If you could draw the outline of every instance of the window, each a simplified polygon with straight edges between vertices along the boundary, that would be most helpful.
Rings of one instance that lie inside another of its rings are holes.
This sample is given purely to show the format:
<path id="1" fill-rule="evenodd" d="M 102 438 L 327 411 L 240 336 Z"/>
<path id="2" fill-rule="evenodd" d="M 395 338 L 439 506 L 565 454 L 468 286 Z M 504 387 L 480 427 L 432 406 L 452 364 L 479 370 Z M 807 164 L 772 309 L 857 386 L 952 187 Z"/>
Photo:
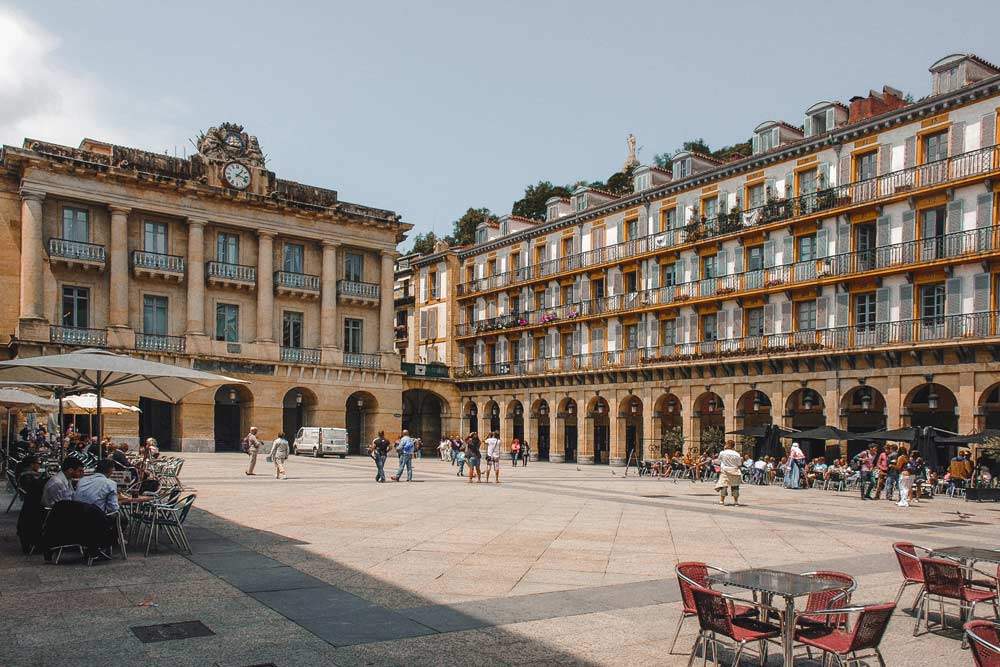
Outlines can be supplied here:
<path id="1" fill-rule="evenodd" d="M 686 177 L 690 175 L 690 158 L 673 161 L 672 171 L 674 180 L 677 180 Z"/>
<path id="2" fill-rule="evenodd" d="M 486 243 L 487 239 L 488 239 L 487 230 L 484 226 L 476 229 L 475 236 L 475 244 L 481 244 Z"/>
<path id="3" fill-rule="evenodd" d="M 924 325 L 935 324 L 943 324 L 945 311 L 945 287 L 943 283 L 935 283 L 937 284 L 923 285 L 920 289 L 920 315 Z"/>
<path id="4" fill-rule="evenodd" d="M 363 330 L 363 320 L 354 318 L 345 318 L 344 323 L 344 349 L 346 353 L 353 354 L 361 354 L 363 350 L 362 340 Z"/>
<path id="5" fill-rule="evenodd" d="M 633 350 L 639 348 L 638 331 L 638 325 L 635 324 L 625 325 L 624 337 L 625 349 L 629 349 Z"/>
<path id="6" fill-rule="evenodd" d="M 89 212 L 85 209 L 80 209 L 67 207 L 63 209 L 62 234 L 62 238 L 71 241 L 84 243 L 89 242 Z"/>
<path id="7" fill-rule="evenodd" d="M 625 280 L 625 287 L 626 293 L 630 293 L 629 294 L 637 292 L 638 288 L 637 272 L 633 271 L 624 274 Z"/>
<path id="8" fill-rule="evenodd" d="M 593 228 L 591 235 L 592 237 L 592 248 L 595 249 L 605 247 L 605 228 L 602 226 Z"/>
<path id="9" fill-rule="evenodd" d="M 921 211 L 921 236 L 925 239 L 942 236 L 944 234 L 946 210 L 945 207 L 938 207 Z"/>
<path id="10" fill-rule="evenodd" d="M 717 314 L 708 314 L 702 316 L 702 341 L 707 342 L 718 340 L 717 319 Z"/>
<path id="11" fill-rule="evenodd" d="M 364 273 L 363 262 L 363 255 L 357 253 L 345 252 L 344 277 L 345 280 L 353 282 L 362 282 Z"/>
<path id="12" fill-rule="evenodd" d="M 815 193 L 816 191 L 817 173 L 815 169 L 798 173 L 799 194 L 803 195 Z"/>
<path id="13" fill-rule="evenodd" d="M 762 245 L 748 247 L 746 255 L 747 261 L 746 271 L 758 271 L 764 269 L 764 249 Z"/>
<path id="14" fill-rule="evenodd" d="M 627 221 L 626 221 L 624 226 L 625 228 L 626 240 L 633 240 L 639 237 L 638 224 L 638 219 L 632 219 Z"/>
<path id="15" fill-rule="evenodd" d="M 649 186 L 650 178 L 648 174 L 643 174 L 635 177 L 635 191 L 639 192 L 648 188 Z"/>
<path id="16" fill-rule="evenodd" d="M 747 309 L 745 312 L 746 318 L 746 335 L 749 337 L 758 337 L 764 335 L 764 309 L 761 307 Z"/>
<path id="17" fill-rule="evenodd" d="M 487 260 L 486 269 L 486 277 L 488 277 L 496 275 L 496 269 L 497 263 L 496 258 Z"/>
<path id="18" fill-rule="evenodd" d="M 299 312 L 284 311 L 283 316 L 283 322 L 282 345 L 287 348 L 301 348 L 303 337 L 303 314 Z"/>
<path id="19" fill-rule="evenodd" d="M 604 277 L 592 281 L 591 286 L 592 299 L 602 299 L 605 295 L 605 279 Z"/>
<path id="20" fill-rule="evenodd" d="M 550 205 L 547 210 L 547 220 L 555 220 L 558 216 L 558 205 Z"/>
<path id="21" fill-rule="evenodd" d="M 439 298 L 439 277 L 437 271 L 433 271 L 428 274 L 429 291 L 431 300 Z"/>
<path id="22" fill-rule="evenodd" d="M 515 294 L 515 295 L 510 296 L 509 300 L 510 308 L 510 313 L 515 315 L 520 313 L 520 296 Z"/>
<path id="23" fill-rule="evenodd" d="M 676 342 L 676 320 L 672 319 L 661 321 L 661 345 L 667 346 L 668 345 L 674 345 Z"/>
<path id="24" fill-rule="evenodd" d="M 702 260 L 702 268 L 701 277 L 704 279 L 709 279 L 717 277 L 717 256 L 712 256 L 704 257 Z"/>
<path id="25" fill-rule="evenodd" d="M 810 261 L 816 259 L 816 238 L 814 234 L 797 237 L 797 246 L 798 256 L 797 261 L 801 262 Z"/>
<path id="26" fill-rule="evenodd" d="M 673 287 L 676 283 L 676 264 L 670 264 L 662 267 L 661 285 L 664 287 Z"/>
<path id="27" fill-rule="evenodd" d="M 66 327 L 89 328 L 89 289 L 83 287 L 65 286 L 62 290 L 62 325 Z"/>
<path id="28" fill-rule="evenodd" d="M 858 294 L 855 298 L 855 326 L 860 331 L 874 331 L 876 320 L 876 296 L 873 291 L 868 293 Z"/>
<path id="29" fill-rule="evenodd" d="M 748 207 L 751 209 L 761 207 L 766 203 L 765 198 L 765 187 L 763 183 L 747 187 Z"/>
<path id="30" fill-rule="evenodd" d="M 591 337 L 590 352 L 601 352 L 605 351 L 605 332 L 603 328 L 591 328 Z"/>
<path id="31" fill-rule="evenodd" d="M 234 304 L 228 304 L 220 303 L 216 305 L 216 340 L 228 342 L 239 342 L 239 306 Z"/>
<path id="32" fill-rule="evenodd" d="M 715 196 L 702 200 L 702 215 L 707 219 L 712 219 L 717 217 L 718 207 L 718 200 Z"/>
<path id="33" fill-rule="evenodd" d="M 855 181 L 863 181 L 877 177 L 877 151 L 871 151 L 855 157 Z"/>
<path id="34" fill-rule="evenodd" d="M 587 207 L 587 194 L 581 194 L 576 197 L 575 208 L 578 212 L 585 210 Z"/>
<path id="35" fill-rule="evenodd" d="M 500 226 L 500 235 L 505 236 L 509 234 L 509 221 L 505 219 L 505 220 L 501 221 Z"/>
<path id="36" fill-rule="evenodd" d="M 520 360 L 520 339 L 514 339 L 509 342 L 510 350 L 510 361 L 516 361 Z"/>
<path id="37" fill-rule="evenodd" d="M 826 111 L 824 110 L 823 112 L 812 115 L 810 119 L 811 136 L 824 133 L 828 130 L 826 123 Z"/>
<path id="38" fill-rule="evenodd" d="M 301 244 L 285 243 L 283 247 L 283 270 L 292 273 L 304 273 L 304 248 Z"/>
<path id="39" fill-rule="evenodd" d="M 876 225 L 872 223 L 861 223 L 856 226 L 856 249 L 860 252 L 872 252 L 876 247 Z"/>
<path id="40" fill-rule="evenodd" d="M 155 335 L 167 335 L 167 324 L 168 302 L 167 297 L 154 295 L 144 295 L 143 300 L 143 333 Z"/>
<path id="41" fill-rule="evenodd" d="M 661 231 L 665 231 L 677 228 L 676 220 L 677 216 L 677 208 L 670 208 L 662 211 L 661 214 Z"/>
<path id="42" fill-rule="evenodd" d="M 816 329 L 816 300 L 809 300 L 807 301 L 801 301 L 797 303 L 796 308 L 798 331 L 811 331 Z"/>
<path id="43" fill-rule="evenodd" d="M 145 252 L 160 254 L 167 254 L 167 224 L 160 222 L 144 221 L 143 226 L 143 247 Z"/>
<path id="44" fill-rule="evenodd" d="M 928 135 L 922 138 L 923 146 L 923 163 L 929 163 L 941 160 L 946 159 L 948 155 L 948 131 L 944 131 Z"/>
<path id="45" fill-rule="evenodd" d="M 239 264 L 239 238 L 236 234 L 220 232 L 217 237 L 217 249 L 216 258 L 218 262 L 229 264 Z"/>

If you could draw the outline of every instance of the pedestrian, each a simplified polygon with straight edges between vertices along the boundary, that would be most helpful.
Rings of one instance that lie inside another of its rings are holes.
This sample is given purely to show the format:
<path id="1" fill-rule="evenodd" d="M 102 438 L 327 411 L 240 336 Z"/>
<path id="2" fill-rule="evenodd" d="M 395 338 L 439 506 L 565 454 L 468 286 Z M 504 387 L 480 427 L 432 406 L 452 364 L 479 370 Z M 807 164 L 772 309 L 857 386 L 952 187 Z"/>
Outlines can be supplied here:
<path id="1" fill-rule="evenodd" d="M 413 440 L 414 450 L 413 454 L 415 458 L 422 459 L 422 439 L 419 437 L 415 437 Z"/>
<path id="2" fill-rule="evenodd" d="M 450 440 L 442 434 L 439 444 L 439 453 L 442 461 L 447 461 L 450 455 L 451 445 Z"/>
<path id="3" fill-rule="evenodd" d="M 490 433 L 486 441 L 487 449 L 487 463 L 486 482 L 489 483 L 490 473 L 491 470 L 495 471 L 495 483 L 500 484 L 499 475 L 500 469 L 501 443 L 498 433 L 494 431 Z"/>
<path id="4" fill-rule="evenodd" d="M 464 471 L 466 460 L 464 451 L 459 450 L 456 455 L 455 460 L 458 466 L 458 470 L 456 475 L 460 477 L 464 476 Z"/>
<path id="5" fill-rule="evenodd" d="M 863 500 L 871 500 L 870 494 L 875 485 L 874 472 L 873 473 L 878 456 L 878 445 L 872 444 L 869 449 L 860 453 L 856 457 L 860 467 L 860 485 L 861 495 Z"/>
<path id="6" fill-rule="evenodd" d="M 249 464 L 245 474 L 251 476 L 255 474 L 254 471 L 257 460 L 258 453 L 261 446 L 261 442 L 257 437 L 258 430 L 256 426 L 251 426 L 248 434 L 244 440 L 245 446 L 245 450 L 249 457 Z"/>
<path id="7" fill-rule="evenodd" d="M 285 462 L 289 455 L 289 444 L 283 432 L 279 432 L 278 436 L 273 440 L 271 449 L 270 456 L 275 466 L 277 479 L 286 479 Z"/>
<path id="8" fill-rule="evenodd" d="M 530 455 L 530 445 L 526 439 L 521 443 L 520 454 L 522 463 L 522 467 L 525 467 L 527 465 Z"/>
<path id="9" fill-rule="evenodd" d="M 519 438 L 513 438 L 511 445 L 511 450 L 510 454 L 511 458 L 511 464 L 514 468 L 520 455 L 521 445 Z"/>
<path id="10" fill-rule="evenodd" d="M 466 454 L 465 458 L 469 471 L 469 476 L 468 483 L 472 483 L 474 475 L 476 477 L 477 483 L 482 481 L 482 474 L 480 466 L 480 441 L 476 432 L 471 432 L 466 441 Z"/>
<path id="11" fill-rule="evenodd" d="M 886 491 L 886 499 L 890 499 L 891 490 L 886 489 L 886 483 L 888 478 L 888 472 L 890 467 L 889 460 L 889 453 L 894 445 L 887 444 L 884 450 L 880 453 L 876 459 L 875 471 L 878 475 L 876 490 L 874 496 L 876 500 L 880 498 L 884 488 Z"/>
<path id="12" fill-rule="evenodd" d="M 949 482 L 947 492 L 949 496 L 955 495 L 956 491 L 965 489 L 968 481 L 972 476 L 974 468 L 972 463 L 969 458 L 970 452 L 966 449 L 960 449 L 957 454 L 949 463 L 948 471 L 949 477 Z"/>
<path id="13" fill-rule="evenodd" d="M 462 452 L 464 444 L 460 438 L 454 435 L 450 438 L 451 454 L 451 465 L 456 465 L 458 461 L 458 454 Z M 464 462 L 464 455 L 463 460 Z"/>
<path id="14" fill-rule="evenodd" d="M 376 474 L 375 481 L 383 484 L 386 480 L 384 467 L 390 445 L 389 441 L 385 438 L 384 431 L 379 431 L 377 436 L 372 442 L 370 451 L 376 465 Z"/>
<path id="15" fill-rule="evenodd" d="M 786 470 L 785 487 L 792 489 L 799 489 L 805 461 L 805 456 L 798 442 L 793 442 L 789 454 L 789 458 Z"/>
<path id="16" fill-rule="evenodd" d="M 742 479 L 742 472 L 741 468 L 742 460 L 740 454 L 735 451 L 735 444 L 733 440 L 726 440 L 724 448 L 719 456 L 720 473 L 714 489 L 720 493 L 719 505 L 725 505 L 726 495 L 731 492 L 733 496 L 734 505 L 739 505 L 739 492 Z"/>
<path id="17" fill-rule="evenodd" d="M 407 470 L 407 482 L 412 481 L 412 460 L 416 446 L 415 440 L 409 436 L 408 430 L 403 430 L 397 446 L 397 450 L 399 457 L 399 466 L 396 474 L 389 478 L 396 482 L 400 481 L 404 468 Z"/>

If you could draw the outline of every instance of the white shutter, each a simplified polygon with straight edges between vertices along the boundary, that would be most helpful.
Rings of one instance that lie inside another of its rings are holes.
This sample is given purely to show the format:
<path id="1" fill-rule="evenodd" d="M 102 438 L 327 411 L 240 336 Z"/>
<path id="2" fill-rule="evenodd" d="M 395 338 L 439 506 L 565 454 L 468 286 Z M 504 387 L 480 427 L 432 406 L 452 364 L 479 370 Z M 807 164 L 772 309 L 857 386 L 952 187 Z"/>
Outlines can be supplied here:
<path id="1" fill-rule="evenodd" d="M 996 112 L 994 111 L 982 116 L 980 128 L 980 146 L 984 148 L 992 146 L 996 143 Z"/>
<path id="2" fill-rule="evenodd" d="M 827 229 L 824 228 L 817 231 L 816 237 L 817 255 L 818 258 L 824 258 L 829 256 L 829 233 Z"/>
<path id="3" fill-rule="evenodd" d="M 899 310 L 899 321 L 911 320 L 913 317 L 913 284 L 901 284 L 898 288 Z"/>
<path id="4" fill-rule="evenodd" d="M 423 340 L 428 338 L 428 311 L 424 310 L 420 311 L 419 330 L 419 338 Z"/>
<path id="5" fill-rule="evenodd" d="M 962 315 L 963 277 L 956 277 L 946 280 L 946 290 L 945 303 L 947 315 Z"/>
<path id="6" fill-rule="evenodd" d="M 786 236 L 783 240 L 783 258 L 782 265 L 789 265 L 794 263 L 794 246 L 795 238 L 791 236 Z"/>
<path id="7" fill-rule="evenodd" d="M 886 215 L 876 219 L 876 246 L 879 247 L 889 245 L 890 241 L 890 230 L 891 220 L 890 216 Z"/>
<path id="8" fill-rule="evenodd" d="M 884 287 L 876 290 L 876 322 L 880 323 L 889 322 L 889 305 L 890 291 L 888 287 Z"/>
<path id="9" fill-rule="evenodd" d="M 849 326 L 850 308 L 850 294 L 846 292 L 835 294 L 835 302 L 836 306 L 835 317 L 835 327 L 841 328 Z"/>
<path id="10" fill-rule="evenodd" d="M 792 309 L 793 305 L 791 301 L 786 301 L 781 304 L 781 321 L 782 333 L 790 333 L 792 329 Z"/>
<path id="11" fill-rule="evenodd" d="M 964 211 L 964 200 L 958 199 L 948 203 L 947 207 L 946 230 L 946 234 L 954 234 L 962 231 L 962 227 Z"/>
<path id="12" fill-rule="evenodd" d="M 966 121 L 954 121 L 949 129 L 949 156 L 955 156 L 964 152 L 964 146 Z"/>
<path id="13" fill-rule="evenodd" d="M 817 329 L 825 329 L 829 328 L 829 296 L 821 296 L 816 299 Z"/>
<path id="14" fill-rule="evenodd" d="M 990 282 L 991 274 L 987 273 L 981 273 L 973 275 L 973 311 L 979 313 L 989 311 L 990 299 Z"/>
<path id="15" fill-rule="evenodd" d="M 764 307 L 764 334 L 769 335 L 775 333 L 775 304 L 767 303 Z"/>
<path id="16" fill-rule="evenodd" d="M 906 243 L 915 240 L 915 211 L 909 209 L 902 212 L 902 242 Z"/>

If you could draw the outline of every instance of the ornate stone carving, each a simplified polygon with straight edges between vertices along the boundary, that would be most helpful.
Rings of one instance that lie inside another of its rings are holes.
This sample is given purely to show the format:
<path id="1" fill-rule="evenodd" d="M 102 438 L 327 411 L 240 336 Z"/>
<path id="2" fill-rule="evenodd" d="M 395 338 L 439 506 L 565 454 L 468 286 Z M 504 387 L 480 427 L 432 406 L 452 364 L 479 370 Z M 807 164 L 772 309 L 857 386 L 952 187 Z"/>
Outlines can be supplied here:
<path id="1" fill-rule="evenodd" d="M 245 132 L 242 125 L 234 123 L 225 122 L 200 134 L 196 144 L 199 154 L 207 159 L 221 161 L 238 160 L 250 166 L 264 167 L 266 160 L 259 146 L 257 138 Z"/>

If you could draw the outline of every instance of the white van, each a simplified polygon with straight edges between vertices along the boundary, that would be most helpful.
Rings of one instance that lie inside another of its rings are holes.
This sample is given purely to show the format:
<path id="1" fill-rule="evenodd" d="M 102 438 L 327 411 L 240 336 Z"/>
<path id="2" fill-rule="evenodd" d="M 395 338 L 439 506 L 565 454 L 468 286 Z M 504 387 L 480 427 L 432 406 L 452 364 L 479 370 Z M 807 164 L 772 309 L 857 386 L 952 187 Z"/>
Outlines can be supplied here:
<path id="1" fill-rule="evenodd" d="M 301 427 L 297 433 L 291 448 L 292 455 L 311 454 L 315 457 L 321 457 L 326 454 L 336 455 L 343 459 L 348 454 L 347 431 L 343 428 L 317 427 Z"/>

